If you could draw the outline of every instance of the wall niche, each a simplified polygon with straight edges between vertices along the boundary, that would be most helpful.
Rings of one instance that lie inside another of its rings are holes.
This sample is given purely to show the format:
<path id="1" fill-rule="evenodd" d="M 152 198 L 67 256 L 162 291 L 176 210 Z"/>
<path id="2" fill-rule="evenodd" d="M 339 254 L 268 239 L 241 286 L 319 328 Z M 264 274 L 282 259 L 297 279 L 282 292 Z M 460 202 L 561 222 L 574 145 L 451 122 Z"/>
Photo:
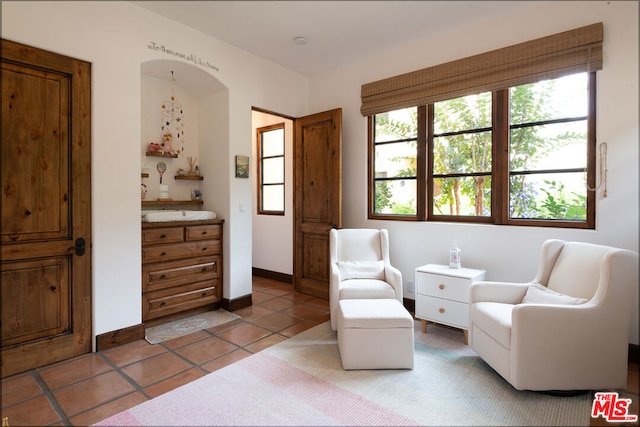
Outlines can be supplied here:
<path id="1" fill-rule="evenodd" d="M 228 153 L 228 119 L 228 110 L 228 96 L 226 87 L 210 74 L 198 67 L 184 62 L 172 60 L 153 60 L 141 64 L 141 134 L 139 144 L 141 164 L 141 197 L 143 209 L 152 208 L 170 208 L 215 210 L 217 203 L 213 200 L 226 199 L 219 194 L 221 176 L 217 171 L 222 163 L 215 153 Z M 171 133 L 171 150 L 164 144 L 167 132 Z M 165 166 L 162 175 L 158 169 L 159 163 Z M 149 144 L 157 144 L 150 149 Z"/>

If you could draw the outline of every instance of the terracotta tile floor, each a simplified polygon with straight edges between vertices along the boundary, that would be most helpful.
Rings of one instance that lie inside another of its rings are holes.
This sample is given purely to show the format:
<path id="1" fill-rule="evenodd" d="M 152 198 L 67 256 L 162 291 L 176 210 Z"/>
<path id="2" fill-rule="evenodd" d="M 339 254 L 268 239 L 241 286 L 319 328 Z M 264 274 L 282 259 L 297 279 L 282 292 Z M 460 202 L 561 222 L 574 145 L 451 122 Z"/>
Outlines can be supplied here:
<path id="1" fill-rule="evenodd" d="M 328 301 L 293 291 L 291 284 L 255 277 L 253 283 L 252 306 L 233 312 L 242 318 L 220 326 L 154 345 L 142 340 L 100 352 L 89 354 L 6 378 L 2 380 L 2 418 L 8 417 L 10 426 L 89 425 L 185 384 L 326 321 L 330 318 Z"/>
<path id="2" fill-rule="evenodd" d="M 253 306 L 233 312 L 242 318 L 220 326 L 154 345 L 142 340 L 101 352 L 89 354 L 3 379 L 2 384 L 2 418 L 8 417 L 10 426 L 89 425 L 178 387 L 286 339 L 329 319 L 328 301 L 293 291 L 291 285 L 267 279 L 253 277 Z M 628 387 L 620 391 L 621 397 L 633 399 L 629 414 L 638 415 L 638 365 L 632 362 L 629 366 Z M 591 420 L 591 426 L 639 425 L 637 423 L 608 423 L 602 417 Z"/>

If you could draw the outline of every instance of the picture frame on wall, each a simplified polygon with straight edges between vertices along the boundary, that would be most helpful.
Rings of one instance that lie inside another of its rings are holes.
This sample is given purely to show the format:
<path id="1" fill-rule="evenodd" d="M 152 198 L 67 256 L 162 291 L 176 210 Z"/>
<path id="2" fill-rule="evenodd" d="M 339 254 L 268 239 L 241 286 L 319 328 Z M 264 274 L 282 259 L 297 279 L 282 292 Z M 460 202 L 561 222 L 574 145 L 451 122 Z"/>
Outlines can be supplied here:
<path id="1" fill-rule="evenodd" d="M 249 178 L 249 157 L 247 156 L 241 156 L 237 155 L 236 158 L 236 178 Z"/>

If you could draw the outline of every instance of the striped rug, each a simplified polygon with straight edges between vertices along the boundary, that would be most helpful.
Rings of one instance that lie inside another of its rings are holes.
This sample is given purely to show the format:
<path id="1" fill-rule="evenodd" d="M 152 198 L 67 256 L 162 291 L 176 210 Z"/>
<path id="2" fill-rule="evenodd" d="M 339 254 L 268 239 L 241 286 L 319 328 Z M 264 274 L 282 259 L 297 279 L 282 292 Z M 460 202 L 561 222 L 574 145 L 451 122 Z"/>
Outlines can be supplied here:
<path id="1" fill-rule="evenodd" d="M 482 361 L 464 342 L 461 331 L 430 324 L 427 335 L 422 333 L 418 321 L 415 330 L 415 366 L 413 370 L 374 370 L 342 371 L 336 337 L 327 322 L 256 354 L 212 373 L 193 382 L 102 421 L 97 425 L 108 426 L 208 426 L 219 425 L 286 426 L 384 426 L 388 425 L 409 426 L 417 425 L 504 426 L 589 426 L 592 395 L 556 397 L 533 392 L 522 392 L 514 389 Z"/>

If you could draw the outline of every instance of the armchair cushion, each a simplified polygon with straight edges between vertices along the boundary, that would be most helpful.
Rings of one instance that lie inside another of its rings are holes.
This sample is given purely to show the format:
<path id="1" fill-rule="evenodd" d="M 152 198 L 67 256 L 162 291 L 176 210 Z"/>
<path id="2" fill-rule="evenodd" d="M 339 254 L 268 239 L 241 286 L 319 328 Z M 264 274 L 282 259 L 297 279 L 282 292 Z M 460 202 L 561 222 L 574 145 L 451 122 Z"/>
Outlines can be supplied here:
<path id="1" fill-rule="evenodd" d="M 383 280 L 369 279 L 351 279 L 342 281 L 340 285 L 339 296 L 339 300 L 348 299 L 395 299 L 396 297 L 394 288 L 388 283 Z"/>
<path id="2" fill-rule="evenodd" d="M 340 280 L 357 279 L 370 279 L 385 280 L 384 262 L 383 259 L 378 261 L 340 261 L 337 263 L 340 274 Z"/>
<path id="3" fill-rule="evenodd" d="M 569 304 L 573 305 L 582 304 L 588 301 L 586 298 L 577 298 L 554 291 L 538 283 L 531 283 L 521 303 L 551 304 Z"/>

